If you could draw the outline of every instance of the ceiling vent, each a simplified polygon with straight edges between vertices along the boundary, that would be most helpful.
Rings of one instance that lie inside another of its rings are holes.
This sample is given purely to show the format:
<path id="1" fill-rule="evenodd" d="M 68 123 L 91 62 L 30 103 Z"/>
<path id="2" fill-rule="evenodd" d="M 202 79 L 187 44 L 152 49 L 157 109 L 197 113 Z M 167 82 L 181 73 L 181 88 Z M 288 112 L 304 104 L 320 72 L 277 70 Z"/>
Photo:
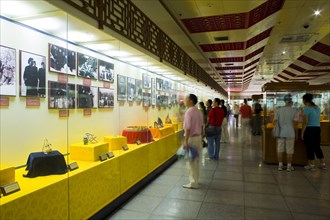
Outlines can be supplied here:
<path id="1" fill-rule="evenodd" d="M 228 41 L 229 39 L 229 37 L 227 36 L 223 36 L 219 37 L 214 37 L 214 40 L 217 41 Z"/>
<path id="2" fill-rule="evenodd" d="M 283 43 L 290 43 L 301 42 L 305 42 L 309 40 L 312 36 L 314 34 L 298 34 L 296 35 L 287 35 L 283 36 L 280 42 Z"/>
<path id="3" fill-rule="evenodd" d="M 226 63 L 225 66 L 233 66 L 235 64 L 231 63 Z"/>

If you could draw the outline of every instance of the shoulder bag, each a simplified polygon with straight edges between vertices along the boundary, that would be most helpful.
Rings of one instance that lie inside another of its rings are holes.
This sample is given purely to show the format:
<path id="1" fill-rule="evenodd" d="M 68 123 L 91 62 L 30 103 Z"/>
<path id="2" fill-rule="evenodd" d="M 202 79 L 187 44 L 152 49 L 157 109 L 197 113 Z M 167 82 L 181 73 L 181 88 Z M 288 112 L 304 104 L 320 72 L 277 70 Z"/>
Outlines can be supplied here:
<path id="1" fill-rule="evenodd" d="M 212 137 L 217 135 L 217 133 L 216 126 L 211 126 L 209 123 L 205 128 L 205 133 L 206 137 Z M 216 120 L 216 111 L 214 107 L 213 111 L 214 109 L 214 116 Z"/>

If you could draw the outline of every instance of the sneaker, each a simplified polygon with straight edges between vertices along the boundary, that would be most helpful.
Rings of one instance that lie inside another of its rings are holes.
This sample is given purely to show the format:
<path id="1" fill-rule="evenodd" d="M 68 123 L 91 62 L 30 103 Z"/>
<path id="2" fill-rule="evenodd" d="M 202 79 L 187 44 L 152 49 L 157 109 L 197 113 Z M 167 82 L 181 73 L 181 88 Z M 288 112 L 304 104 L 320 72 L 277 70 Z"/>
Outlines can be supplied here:
<path id="1" fill-rule="evenodd" d="M 282 167 L 280 164 L 278 167 L 278 171 L 282 171 L 284 167 L 283 168 L 283 164 Z"/>
<path id="2" fill-rule="evenodd" d="M 304 166 L 305 171 L 306 170 L 313 171 L 315 170 L 315 165 L 308 165 Z"/>
<path id="3" fill-rule="evenodd" d="M 193 184 L 189 183 L 190 184 L 181 185 L 184 187 L 182 188 L 193 189 L 198 189 L 201 187 L 197 184 Z"/>
<path id="4" fill-rule="evenodd" d="M 294 171 L 294 169 L 291 165 L 289 168 L 288 166 L 286 170 L 289 172 Z"/>
<path id="5" fill-rule="evenodd" d="M 320 164 L 318 167 L 319 169 L 326 170 L 327 169 L 325 164 Z"/>

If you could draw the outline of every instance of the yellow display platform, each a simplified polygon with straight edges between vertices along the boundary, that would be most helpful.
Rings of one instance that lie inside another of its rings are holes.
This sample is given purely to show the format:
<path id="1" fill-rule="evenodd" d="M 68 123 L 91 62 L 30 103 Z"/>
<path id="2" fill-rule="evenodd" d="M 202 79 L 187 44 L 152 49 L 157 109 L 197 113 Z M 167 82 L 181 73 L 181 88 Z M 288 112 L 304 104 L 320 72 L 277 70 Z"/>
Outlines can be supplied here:
<path id="1" fill-rule="evenodd" d="M 115 136 L 117 137 L 109 136 L 105 136 L 104 138 L 104 142 L 110 143 L 109 144 L 109 151 L 120 150 L 123 148 L 121 147 L 127 145 L 127 137 L 123 136 Z"/>
<path id="2" fill-rule="evenodd" d="M 149 128 L 149 129 L 151 132 L 153 138 L 156 139 L 162 138 L 167 136 L 173 134 L 175 131 L 173 127 L 174 126 L 167 126 L 169 127 L 157 128 Z"/>
<path id="3" fill-rule="evenodd" d="M 15 182 L 15 169 L 16 168 L 7 166 L 3 165 L 0 165 L 0 186 L 2 186 Z"/>
<path id="4" fill-rule="evenodd" d="M 135 145 L 136 144 L 128 145 L 129 151 L 118 150 L 113 152 L 115 157 L 102 162 L 98 161 L 92 162 L 87 161 L 75 160 L 71 157 L 67 156 L 68 163 L 77 162 L 80 168 L 63 175 L 55 175 L 33 178 L 24 178 L 22 175 L 26 172 L 24 168 L 16 170 L 16 180 L 19 184 L 21 188 L 19 192 L 0 198 L 0 219 L 83 219 L 87 219 L 117 198 L 173 156 L 181 144 L 179 138 L 182 133 L 178 132 L 147 144 Z"/>
<path id="5" fill-rule="evenodd" d="M 109 144 L 105 142 L 100 142 L 98 143 L 93 144 L 89 143 L 88 145 L 84 145 L 83 143 L 72 144 L 70 147 L 70 155 L 71 159 L 76 160 L 91 161 L 95 161 L 99 160 L 99 156 L 102 154 L 109 152 Z"/>
<path id="6" fill-rule="evenodd" d="M 171 124 L 166 124 L 163 126 L 168 127 L 173 127 L 174 131 L 178 131 L 178 123 L 175 123 L 175 122 Z"/>

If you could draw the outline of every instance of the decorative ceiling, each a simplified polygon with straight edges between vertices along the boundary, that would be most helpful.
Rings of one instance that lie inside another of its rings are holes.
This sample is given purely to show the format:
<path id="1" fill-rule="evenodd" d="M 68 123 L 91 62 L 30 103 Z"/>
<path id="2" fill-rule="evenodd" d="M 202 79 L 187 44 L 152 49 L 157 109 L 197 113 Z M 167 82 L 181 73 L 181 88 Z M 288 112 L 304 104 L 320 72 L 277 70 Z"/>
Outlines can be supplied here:
<path id="1" fill-rule="evenodd" d="M 260 92 L 263 84 L 270 81 L 307 81 L 313 84 L 320 84 L 330 82 L 330 41 L 330 25 L 329 0 L 237 0 L 233 1 L 225 0 L 160 0 L 156 1 L 142 0 L 132 0 L 133 2 L 191 56 L 227 91 L 236 92 L 253 91 Z"/>

